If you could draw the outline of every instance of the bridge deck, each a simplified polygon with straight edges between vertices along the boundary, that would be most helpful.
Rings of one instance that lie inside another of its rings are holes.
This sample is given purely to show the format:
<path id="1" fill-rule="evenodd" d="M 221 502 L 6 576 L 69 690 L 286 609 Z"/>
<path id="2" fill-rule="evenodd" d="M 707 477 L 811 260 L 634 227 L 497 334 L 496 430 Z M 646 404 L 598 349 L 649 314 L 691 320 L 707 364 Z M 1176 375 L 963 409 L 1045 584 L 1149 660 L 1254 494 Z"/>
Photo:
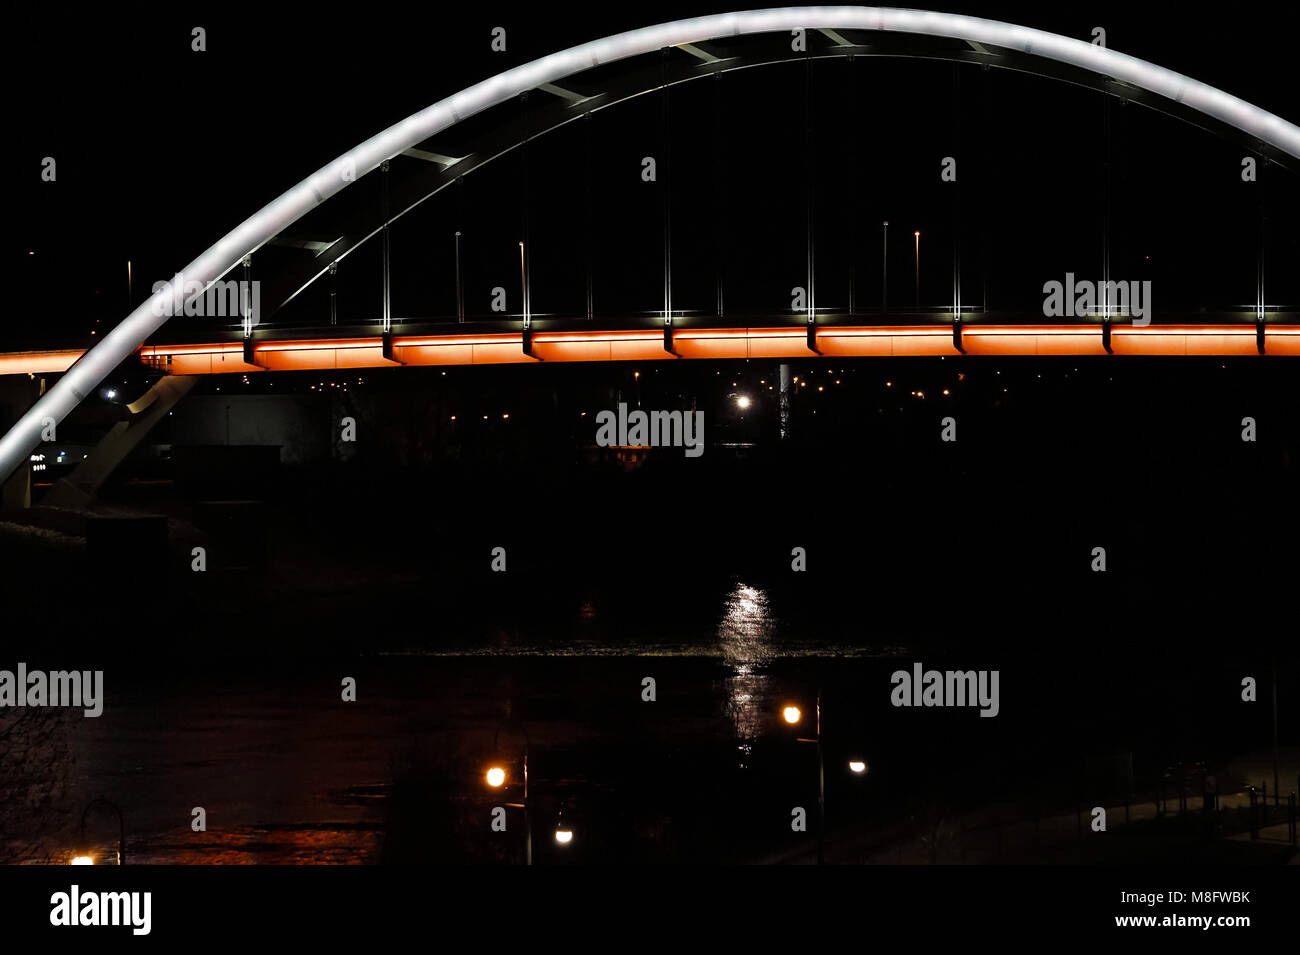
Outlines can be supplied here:
<path id="1" fill-rule="evenodd" d="M 525 354 L 520 331 L 393 336 L 391 361 L 383 356 L 383 337 L 376 335 L 279 338 L 253 343 L 255 364 L 246 363 L 242 340 L 146 345 L 139 350 L 141 360 L 165 372 L 184 375 L 442 365 L 500 364 L 504 363 L 700 359 L 760 359 L 929 356 L 1106 356 L 1100 324 L 1046 325 L 969 325 L 964 327 L 959 351 L 950 325 L 900 326 L 819 326 L 816 335 L 817 352 L 809 351 L 805 326 L 674 329 L 672 354 L 665 350 L 663 328 L 537 331 L 532 335 L 531 355 Z M 1111 332 L 1110 354 L 1135 356 L 1240 356 L 1260 354 L 1254 325 L 1230 325 L 1115 325 Z M 0 354 L 0 374 L 62 372 L 79 359 L 81 350 L 64 350 Z M 1264 351 L 1269 355 L 1300 356 L 1300 325 L 1267 325 Z"/>

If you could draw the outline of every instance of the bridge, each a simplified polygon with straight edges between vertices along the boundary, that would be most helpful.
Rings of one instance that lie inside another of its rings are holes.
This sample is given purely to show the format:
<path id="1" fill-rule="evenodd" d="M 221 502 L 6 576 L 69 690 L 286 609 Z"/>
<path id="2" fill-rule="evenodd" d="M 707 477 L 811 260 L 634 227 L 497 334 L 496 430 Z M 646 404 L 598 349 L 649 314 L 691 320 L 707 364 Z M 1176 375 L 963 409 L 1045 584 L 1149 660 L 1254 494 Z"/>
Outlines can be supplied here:
<path id="1" fill-rule="evenodd" d="M 292 371 L 323 371 L 368 368 L 527 363 L 544 361 L 591 362 L 696 359 L 763 359 L 949 356 L 1195 356 L 1300 355 L 1300 324 L 1269 324 L 1261 336 L 1252 322 L 1125 325 L 971 322 L 857 324 L 844 315 L 819 316 L 812 333 L 778 318 L 739 327 L 677 319 L 668 333 L 647 328 L 547 328 L 562 323 L 539 321 L 527 341 L 522 331 L 482 329 L 469 334 L 448 325 L 397 325 L 391 335 L 374 334 L 372 326 L 274 329 L 250 339 L 233 330 L 218 341 L 146 344 L 135 353 L 147 366 L 167 374 L 183 376 Z M 46 374 L 65 372 L 86 354 L 80 349 L 0 354 L 0 374 Z"/>
<path id="2" fill-rule="evenodd" d="M 810 97 L 814 61 L 904 57 L 1031 73 L 1155 109 L 1239 145 L 1262 162 L 1290 172 L 1300 168 L 1300 128 L 1275 115 L 1181 74 L 1095 44 L 1007 23 L 927 11 L 845 6 L 760 10 L 674 21 L 586 43 L 501 73 L 422 110 L 340 156 L 246 220 L 191 263 L 92 346 L 47 343 L 0 355 L 0 375 L 62 375 L 0 440 L 0 475 L 8 476 L 25 461 L 50 423 L 60 421 L 122 363 L 138 361 L 167 376 L 470 364 L 952 355 L 1229 356 L 1300 354 L 1300 312 L 1267 302 L 1261 244 L 1255 303 L 1225 308 L 1172 310 L 1143 326 L 1107 299 L 1073 323 L 965 300 L 959 241 L 954 239 L 951 300 L 939 308 L 920 306 L 918 232 L 916 307 L 892 305 L 882 287 L 880 305 L 858 303 L 850 278 L 847 307 L 818 306 L 814 202 L 808 201 L 806 272 L 792 308 L 758 314 L 728 309 L 720 277 L 713 309 L 683 309 L 675 302 L 670 207 L 664 202 L 663 307 L 646 314 L 597 315 L 589 270 L 586 314 L 535 313 L 532 308 L 532 248 L 519 242 L 518 309 L 478 319 L 467 315 L 457 232 L 455 315 L 395 317 L 391 293 L 393 224 L 488 162 L 544 144 L 546 135 L 612 107 L 685 84 L 781 63 L 807 63 Z M 166 321 L 231 274 L 265 286 L 262 316 L 244 315 L 238 326 Z M 340 325 L 335 284 L 344 262 L 373 240 L 380 248 L 378 309 Z M 309 308 L 306 291 L 328 285 L 328 312 Z M 1102 282 L 1110 282 L 1109 218 L 1100 253 Z M 504 118 L 499 108 L 522 99 L 525 108 Z M 149 399 L 140 404 L 155 416 L 166 406 Z M 188 387 L 166 389 L 178 401 Z M 369 190 L 346 189 L 361 180 Z"/>

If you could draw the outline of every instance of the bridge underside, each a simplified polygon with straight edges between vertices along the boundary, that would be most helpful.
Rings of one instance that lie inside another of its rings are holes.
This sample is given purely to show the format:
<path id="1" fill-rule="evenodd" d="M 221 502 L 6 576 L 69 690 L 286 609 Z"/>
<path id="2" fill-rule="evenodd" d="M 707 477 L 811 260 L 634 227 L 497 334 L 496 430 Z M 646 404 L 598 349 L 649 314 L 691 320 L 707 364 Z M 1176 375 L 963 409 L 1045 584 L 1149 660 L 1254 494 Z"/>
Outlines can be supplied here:
<path id="1" fill-rule="evenodd" d="M 701 359 L 705 360 L 938 356 L 1247 356 L 1260 354 L 1260 340 L 1255 325 L 1113 325 L 1107 346 L 1101 322 L 1084 324 L 1038 325 L 967 325 L 957 340 L 950 325 L 900 326 L 818 326 L 815 336 L 816 351 L 810 350 L 805 326 L 675 329 L 672 335 L 672 352 L 667 352 L 662 329 L 574 330 L 535 331 L 526 354 L 521 332 L 393 335 L 386 356 L 382 335 L 261 340 L 252 346 L 252 364 L 240 340 L 147 345 L 140 349 L 139 358 L 159 371 L 183 375 L 513 363 Z M 81 354 L 68 350 L 0 355 L 0 374 L 64 372 Z M 1300 325 L 1266 325 L 1263 351 L 1269 356 L 1300 356 Z"/>

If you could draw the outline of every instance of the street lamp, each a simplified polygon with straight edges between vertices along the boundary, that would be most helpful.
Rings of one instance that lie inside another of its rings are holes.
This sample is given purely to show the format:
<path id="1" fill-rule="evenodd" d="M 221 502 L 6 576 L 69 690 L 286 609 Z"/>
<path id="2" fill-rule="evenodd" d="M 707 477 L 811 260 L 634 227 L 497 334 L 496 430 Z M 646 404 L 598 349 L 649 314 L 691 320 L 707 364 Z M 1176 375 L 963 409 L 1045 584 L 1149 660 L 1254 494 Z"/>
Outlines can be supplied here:
<path id="1" fill-rule="evenodd" d="M 554 839 L 557 844 L 561 846 L 566 846 L 572 843 L 574 836 L 573 830 L 564 822 L 563 815 L 564 810 L 562 804 L 557 816 L 554 832 Z"/>
<path id="2" fill-rule="evenodd" d="M 528 760 L 530 741 L 526 728 L 521 726 L 525 742 L 522 758 L 522 801 L 518 803 L 506 803 L 507 808 L 520 808 L 523 812 L 525 825 L 526 853 L 526 865 L 532 865 L 532 848 L 531 821 L 528 809 Z M 486 784 L 496 790 L 507 782 L 507 773 L 502 761 L 494 761 L 485 772 Z M 501 729 L 504 724 L 500 724 L 494 735 L 494 753 L 499 753 L 500 749 L 499 741 Z"/>
<path id="3" fill-rule="evenodd" d="M 919 239 L 921 234 L 919 230 L 914 232 L 915 242 L 915 273 L 916 293 L 915 304 L 919 309 Z"/>
<path id="4" fill-rule="evenodd" d="M 810 742 L 816 744 L 817 750 L 819 786 L 818 795 L 818 811 L 819 820 L 817 858 L 818 864 L 824 864 L 825 818 L 825 780 L 823 754 L 820 726 L 820 703 L 821 693 L 820 688 L 817 692 L 815 714 L 815 736 L 811 738 L 796 738 L 796 742 Z M 800 707 L 788 703 L 783 709 L 782 714 L 785 722 L 791 725 L 797 725 L 802 717 Z"/>
<path id="5" fill-rule="evenodd" d="M 818 765 L 818 792 L 819 826 L 817 858 L 818 864 L 824 864 L 825 826 L 825 782 L 824 759 L 821 728 L 821 689 L 816 694 L 815 715 L 815 735 L 811 738 L 796 738 L 796 742 L 815 743 L 817 747 Z M 787 724 L 796 725 L 802 720 L 803 714 L 797 705 L 788 702 L 783 708 L 781 714 L 783 719 Z M 855 753 L 847 762 L 848 770 L 856 776 L 864 776 L 868 771 L 867 761 Z"/>
<path id="6" fill-rule="evenodd" d="M 887 311 L 887 238 L 889 221 L 883 220 L 883 227 L 882 262 L 882 314 Z"/>
<path id="7" fill-rule="evenodd" d="M 119 807 L 107 800 L 103 795 L 89 802 L 83 811 L 81 819 L 79 850 L 70 863 L 76 865 L 94 865 L 94 857 L 89 848 L 89 844 L 86 837 L 86 824 L 87 818 L 93 808 L 102 805 L 116 814 L 119 825 L 119 840 L 117 858 L 117 865 L 125 865 L 125 835 L 123 815 Z"/>

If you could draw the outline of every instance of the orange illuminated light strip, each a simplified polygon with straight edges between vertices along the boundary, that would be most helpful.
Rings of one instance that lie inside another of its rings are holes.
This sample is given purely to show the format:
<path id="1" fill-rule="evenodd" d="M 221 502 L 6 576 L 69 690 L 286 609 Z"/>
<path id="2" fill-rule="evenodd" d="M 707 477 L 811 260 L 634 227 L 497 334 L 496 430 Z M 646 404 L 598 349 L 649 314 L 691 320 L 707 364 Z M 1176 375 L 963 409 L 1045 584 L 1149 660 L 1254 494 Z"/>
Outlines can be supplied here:
<path id="1" fill-rule="evenodd" d="M 0 375 L 21 374 L 32 374 L 64 372 L 82 356 L 83 350 L 62 350 L 0 354 Z"/>
<path id="2" fill-rule="evenodd" d="M 663 350 L 662 330 L 563 331 L 537 332 L 532 339 L 532 356 L 523 354 L 520 333 L 400 337 L 393 340 L 394 363 L 383 358 L 381 337 L 270 342 L 254 346 L 257 365 L 244 364 L 241 344 L 227 343 L 145 347 L 142 358 L 171 357 L 170 370 L 176 374 L 191 374 L 291 370 L 322 370 L 371 367 L 521 363 L 540 361 L 590 361 L 817 357 L 806 348 L 806 327 L 681 329 L 673 334 L 674 356 Z M 1111 350 L 1116 355 L 1221 356 L 1257 354 L 1254 325 L 1178 326 L 1117 326 L 1112 329 Z M 963 326 L 962 344 L 966 355 L 1104 355 L 1100 325 L 971 325 Z M 908 327 L 822 326 L 815 331 L 819 353 L 825 357 L 957 355 L 949 324 Z M 1275 326 L 1267 328 L 1267 352 L 1271 355 L 1300 355 L 1300 326 Z"/>
<path id="3" fill-rule="evenodd" d="M 674 331 L 675 357 L 662 350 L 662 330 L 572 331 L 538 332 L 533 339 L 534 358 L 523 355 L 521 335 L 511 333 L 403 337 L 394 340 L 394 354 L 402 364 L 423 365 L 563 361 L 670 360 L 674 357 L 710 358 L 813 357 L 806 347 L 805 327 L 682 329 Z M 317 370 L 345 367 L 384 367 L 393 364 L 382 357 L 382 340 L 376 337 L 272 342 L 254 346 L 260 365 L 244 364 L 242 343 L 219 343 L 145 346 L 140 353 L 145 360 L 171 357 L 170 371 L 179 375 L 283 370 Z M 1224 356 L 1256 354 L 1255 328 L 1250 325 L 1210 326 L 1181 325 L 1144 327 L 1117 326 L 1112 329 L 1112 353 L 1119 354 Z M 1104 354 L 1098 325 L 1002 326 L 972 324 L 963 327 L 963 346 L 967 355 L 1075 355 Z M 829 357 L 958 354 L 951 342 L 951 325 L 906 327 L 859 327 L 825 326 L 817 329 L 818 348 Z M 73 349 L 0 354 L 0 374 L 64 373 L 84 352 Z M 1271 355 L 1300 355 L 1300 326 L 1268 326 L 1266 352 Z"/>

